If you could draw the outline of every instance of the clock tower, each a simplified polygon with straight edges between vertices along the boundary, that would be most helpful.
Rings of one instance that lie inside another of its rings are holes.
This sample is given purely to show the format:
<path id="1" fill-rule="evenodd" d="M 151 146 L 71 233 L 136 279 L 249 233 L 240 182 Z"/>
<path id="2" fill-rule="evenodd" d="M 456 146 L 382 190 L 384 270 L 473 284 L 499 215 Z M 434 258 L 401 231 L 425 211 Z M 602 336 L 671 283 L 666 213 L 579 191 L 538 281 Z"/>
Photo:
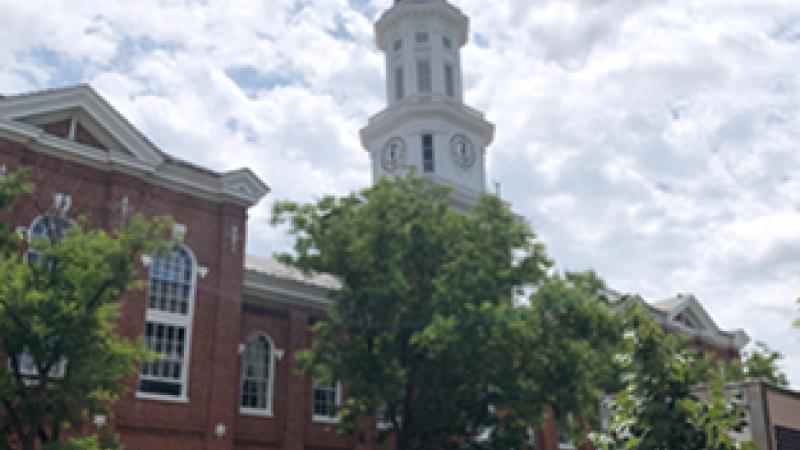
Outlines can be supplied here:
<path id="1" fill-rule="evenodd" d="M 396 176 L 405 174 L 407 165 L 414 167 L 416 172 L 454 189 L 451 198 L 454 207 L 463 210 L 472 207 L 486 188 L 485 158 L 487 149 L 493 138 L 494 126 L 485 119 L 482 113 L 464 104 L 460 50 L 467 43 L 469 20 L 461 11 L 445 0 L 395 0 L 394 5 L 383 13 L 375 25 L 377 47 L 385 54 L 387 107 L 370 118 L 368 124 L 360 131 L 361 143 L 371 156 L 373 181 L 382 176 Z"/>

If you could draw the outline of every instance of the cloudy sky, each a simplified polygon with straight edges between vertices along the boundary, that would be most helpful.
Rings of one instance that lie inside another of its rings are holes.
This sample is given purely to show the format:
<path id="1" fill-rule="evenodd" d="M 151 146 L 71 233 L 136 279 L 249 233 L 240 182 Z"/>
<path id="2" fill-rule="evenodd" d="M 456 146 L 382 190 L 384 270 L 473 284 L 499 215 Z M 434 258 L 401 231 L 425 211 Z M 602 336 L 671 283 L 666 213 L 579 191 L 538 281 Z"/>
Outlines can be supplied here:
<path id="1" fill-rule="evenodd" d="M 800 2 L 793 0 L 453 0 L 471 19 L 471 40 L 463 52 L 467 103 L 484 111 L 496 127 L 496 139 L 489 151 L 489 179 L 501 183 L 504 197 L 529 219 L 562 269 L 594 268 L 617 290 L 640 293 L 652 301 L 682 292 L 695 293 L 723 328 L 741 328 L 787 354 L 786 366 L 796 387 L 800 387 L 800 330 L 791 330 L 800 281 Z M 316 195 L 347 192 L 370 184 L 368 157 L 359 144 L 357 132 L 384 104 L 382 59 L 373 42 L 372 22 L 391 0 L 139 0 L 132 2 L 97 0 L 52 0 L 0 0 L 0 93 L 8 94 L 86 82 L 98 91 L 166 152 L 218 170 L 249 166 L 271 186 L 274 192 L 251 213 L 249 251 L 265 255 L 288 248 L 284 234 L 267 226 L 268 209 L 274 199 L 310 200 Z"/>

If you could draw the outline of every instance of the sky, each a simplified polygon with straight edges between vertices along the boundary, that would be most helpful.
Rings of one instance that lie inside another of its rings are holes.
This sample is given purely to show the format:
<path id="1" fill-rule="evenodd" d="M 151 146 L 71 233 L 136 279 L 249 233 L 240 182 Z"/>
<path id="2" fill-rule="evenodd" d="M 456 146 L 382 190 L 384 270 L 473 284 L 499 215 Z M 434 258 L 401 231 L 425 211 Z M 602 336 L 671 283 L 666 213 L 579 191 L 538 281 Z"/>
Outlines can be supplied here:
<path id="1" fill-rule="evenodd" d="M 466 103 L 485 112 L 496 127 L 495 141 L 488 150 L 488 180 L 502 184 L 502 196 L 532 225 L 562 270 L 595 269 L 614 289 L 657 301 L 680 293 L 694 293 L 723 329 L 740 328 L 786 354 L 784 366 L 796 388 L 800 388 L 800 329 L 792 329 L 800 286 L 800 2 L 793 0 L 451 0 L 471 18 L 470 41 L 462 50 Z M 279 198 L 306 201 L 325 194 L 343 194 L 370 185 L 369 157 L 359 143 L 358 130 L 385 105 L 383 59 L 374 42 L 372 23 L 391 0 L 139 0 L 132 2 L 97 0 L 0 0 L 0 92 L 4 95 L 87 82 L 165 152 L 219 171 L 248 166 L 272 188 L 272 193 L 250 212 L 248 252 L 265 255 L 290 249 L 285 233 L 268 225 L 270 205 Z"/>

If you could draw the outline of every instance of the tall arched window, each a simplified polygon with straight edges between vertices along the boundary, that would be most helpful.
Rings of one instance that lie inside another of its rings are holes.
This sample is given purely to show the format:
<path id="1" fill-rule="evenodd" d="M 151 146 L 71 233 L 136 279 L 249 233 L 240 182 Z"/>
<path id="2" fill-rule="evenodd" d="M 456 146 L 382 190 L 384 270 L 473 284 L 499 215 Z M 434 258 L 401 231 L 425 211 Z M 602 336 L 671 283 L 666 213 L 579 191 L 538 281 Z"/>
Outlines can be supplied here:
<path id="1" fill-rule="evenodd" d="M 159 354 L 159 358 L 153 361 L 142 362 L 138 392 L 139 397 L 155 397 L 185 400 L 187 396 L 187 387 L 192 321 L 196 281 L 196 269 L 195 258 L 189 249 L 182 245 L 175 245 L 170 251 L 154 256 L 150 264 L 150 270 L 144 338 L 146 346 L 151 350 Z"/>
<path id="2" fill-rule="evenodd" d="M 63 233 L 73 226 L 73 222 L 71 220 L 53 215 L 40 215 L 33 220 L 27 232 L 27 238 L 29 243 L 36 239 L 46 239 L 57 240 L 63 237 Z M 26 351 L 15 356 L 20 375 L 28 377 L 34 377 L 38 376 L 37 362 L 33 356 Z M 67 360 L 62 357 L 57 363 L 52 366 L 48 374 L 49 378 L 63 378 L 66 372 Z M 40 253 L 30 248 L 27 250 L 27 260 L 29 264 L 33 264 L 43 262 Z M 9 369 L 11 366 L 11 360 L 8 361 Z"/>
<path id="3" fill-rule="evenodd" d="M 272 415 L 272 392 L 273 388 L 275 355 L 273 343 L 269 337 L 261 333 L 254 333 L 247 337 L 244 348 L 241 386 L 240 411 L 247 414 Z"/>

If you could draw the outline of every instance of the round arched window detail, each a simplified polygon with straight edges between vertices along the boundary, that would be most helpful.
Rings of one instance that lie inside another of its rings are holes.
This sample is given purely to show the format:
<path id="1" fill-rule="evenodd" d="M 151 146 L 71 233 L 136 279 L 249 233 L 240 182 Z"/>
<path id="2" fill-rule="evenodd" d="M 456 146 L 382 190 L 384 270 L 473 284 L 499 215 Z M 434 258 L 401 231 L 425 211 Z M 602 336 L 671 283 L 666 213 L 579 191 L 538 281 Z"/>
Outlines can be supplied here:
<path id="1" fill-rule="evenodd" d="M 241 379 L 240 412 L 248 414 L 270 415 L 272 411 L 272 391 L 274 376 L 274 347 L 272 341 L 267 335 L 260 333 L 253 333 L 245 341 Z"/>

